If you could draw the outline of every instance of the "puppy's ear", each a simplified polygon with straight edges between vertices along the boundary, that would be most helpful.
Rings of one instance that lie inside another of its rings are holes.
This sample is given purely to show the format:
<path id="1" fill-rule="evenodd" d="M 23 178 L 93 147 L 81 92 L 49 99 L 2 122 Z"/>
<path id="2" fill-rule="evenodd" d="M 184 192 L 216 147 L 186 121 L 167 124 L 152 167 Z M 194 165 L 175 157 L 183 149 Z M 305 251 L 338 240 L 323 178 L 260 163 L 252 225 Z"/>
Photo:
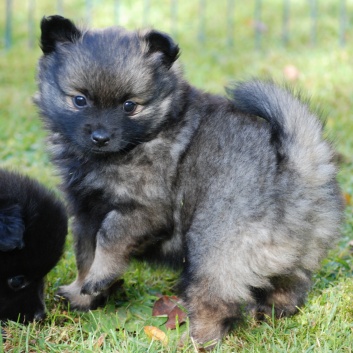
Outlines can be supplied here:
<path id="1" fill-rule="evenodd" d="M 175 44 L 171 37 L 164 33 L 153 30 L 146 33 L 145 40 L 147 41 L 149 48 L 148 52 L 149 54 L 157 52 L 161 52 L 163 55 L 162 60 L 164 65 L 169 69 L 172 65 L 177 59 L 179 55 L 179 48 L 177 44 Z"/>
<path id="2" fill-rule="evenodd" d="M 4 200 L 0 200 L 0 251 L 10 251 L 16 249 L 22 249 L 24 246 L 24 242 L 23 238 L 25 227 L 23 222 L 21 209 L 18 204 L 12 204 Z"/>
<path id="3" fill-rule="evenodd" d="M 81 37 L 82 33 L 71 21 L 63 17 L 58 15 L 53 15 L 55 16 L 43 17 L 41 23 L 41 31 L 40 46 L 42 50 L 45 55 L 49 54 L 55 51 L 56 43 L 59 42 L 63 43 L 66 42 L 73 42 Z"/>

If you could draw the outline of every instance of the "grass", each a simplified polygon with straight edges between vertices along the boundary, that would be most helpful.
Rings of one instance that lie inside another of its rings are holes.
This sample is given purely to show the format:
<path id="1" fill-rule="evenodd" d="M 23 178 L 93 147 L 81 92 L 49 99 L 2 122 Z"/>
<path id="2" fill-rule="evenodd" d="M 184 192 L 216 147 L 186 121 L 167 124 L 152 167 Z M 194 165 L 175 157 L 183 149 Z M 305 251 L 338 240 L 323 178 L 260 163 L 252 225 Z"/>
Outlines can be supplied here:
<path id="1" fill-rule="evenodd" d="M 194 85 L 213 92 L 223 92 L 223 87 L 233 80 L 256 76 L 271 77 L 280 82 L 285 81 L 284 68 L 289 65 L 295 66 L 300 74 L 293 84 L 311 95 L 313 105 L 318 105 L 324 112 L 327 121 L 325 132 L 336 146 L 342 160 L 339 180 L 347 202 L 345 223 L 342 230 L 342 240 L 323 263 L 322 270 L 315 276 L 313 288 L 306 304 L 295 317 L 281 320 L 273 320 L 260 324 L 248 318 L 226 337 L 215 352 L 352 352 L 353 318 L 353 301 L 352 256 L 348 243 L 353 237 L 352 195 L 353 191 L 353 147 L 352 86 L 353 68 L 351 64 L 353 53 L 352 46 L 341 48 L 338 43 L 338 1 L 320 2 L 318 22 L 317 46 L 310 45 L 310 22 L 308 2 L 300 0 L 293 5 L 290 21 L 290 42 L 285 48 L 281 42 L 281 0 L 272 0 L 263 5 L 262 20 L 267 29 L 262 35 L 261 50 L 256 50 L 253 35 L 253 5 L 236 6 L 234 45 L 228 48 L 225 27 L 226 1 L 208 3 L 203 15 L 206 22 L 204 44 L 197 41 L 199 26 L 197 2 L 178 1 L 176 26 L 170 19 L 170 6 L 159 0 L 153 0 L 147 18 L 141 1 L 121 1 L 119 9 L 120 24 L 132 28 L 146 22 L 168 32 L 172 31 L 182 50 L 181 58 L 186 76 Z M 187 331 L 188 324 L 167 333 L 170 343 L 166 346 L 151 340 L 144 334 L 143 327 L 149 325 L 163 328 L 164 318 L 152 318 L 151 309 L 157 293 L 172 294 L 177 275 L 173 272 L 133 263 L 125 275 L 125 293 L 118 293 L 105 308 L 87 313 L 70 312 L 52 298 L 59 285 L 70 282 L 75 276 L 75 261 L 69 237 L 64 258 L 48 276 L 46 298 L 48 317 L 43 323 L 35 323 L 25 326 L 11 322 L 7 325 L 8 339 L 0 344 L 0 352 L 195 352 L 191 341 L 183 349 L 177 349 L 177 343 L 181 335 Z M 0 166 L 19 170 L 36 178 L 50 187 L 56 188 L 58 179 L 45 151 L 45 134 L 31 99 L 36 89 L 35 76 L 36 62 L 40 55 L 39 48 L 27 50 L 27 12 L 19 2 L 15 2 L 13 29 L 14 45 L 9 51 L 0 50 Z M 93 25 L 101 27 L 114 24 L 112 1 L 94 7 Z M 64 14 L 79 21 L 85 17 L 84 1 L 64 2 Z M 55 2 L 37 4 L 35 15 L 37 23 L 41 16 L 56 13 Z M 347 44 L 352 42 L 352 27 L 347 30 Z M 3 39 L 3 19 L 2 17 L 0 34 Z M 351 0 L 346 4 L 351 11 L 353 4 Z M 4 1 L 0 6 L 0 12 L 4 14 Z M 40 35 L 36 26 L 36 36 Z"/>

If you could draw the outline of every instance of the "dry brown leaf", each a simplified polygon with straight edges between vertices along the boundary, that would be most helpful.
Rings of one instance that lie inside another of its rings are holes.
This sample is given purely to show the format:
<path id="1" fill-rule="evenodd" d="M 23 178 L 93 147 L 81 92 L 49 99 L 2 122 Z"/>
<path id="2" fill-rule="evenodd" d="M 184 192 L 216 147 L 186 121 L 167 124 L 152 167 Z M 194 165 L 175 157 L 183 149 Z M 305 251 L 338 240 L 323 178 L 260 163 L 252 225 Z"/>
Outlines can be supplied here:
<path id="1" fill-rule="evenodd" d="M 179 325 L 185 322 L 187 318 L 187 315 L 179 306 L 175 305 L 175 306 L 168 315 L 168 319 L 165 325 L 167 329 L 175 329 L 176 327 L 176 322 Z"/>
<path id="2" fill-rule="evenodd" d="M 166 346 L 168 343 L 168 338 L 164 332 L 158 328 L 154 326 L 145 326 L 144 329 L 145 334 L 150 338 L 156 340 L 160 341 L 162 344 Z"/>
<path id="3" fill-rule="evenodd" d="M 346 205 L 350 205 L 351 203 L 351 195 L 347 193 L 343 193 L 343 197 Z"/>
<path id="4" fill-rule="evenodd" d="M 171 296 L 163 295 L 156 301 L 153 307 L 152 314 L 152 316 L 166 316 L 173 310 L 176 305 L 176 304 L 179 299 L 175 296 Z"/>
<path id="5" fill-rule="evenodd" d="M 96 343 L 94 344 L 94 348 L 99 348 L 103 345 L 106 335 L 107 334 L 101 334 L 101 335 L 98 339 Z"/>
<path id="6" fill-rule="evenodd" d="M 155 302 L 152 312 L 152 316 L 164 316 L 168 317 L 166 324 L 166 328 L 171 329 L 176 329 L 176 321 L 180 325 L 186 321 L 187 315 L 178 305 L 178 302 L 180 302 L 179 298 L 175 296 L 171 296 L 163 295 Z"/>

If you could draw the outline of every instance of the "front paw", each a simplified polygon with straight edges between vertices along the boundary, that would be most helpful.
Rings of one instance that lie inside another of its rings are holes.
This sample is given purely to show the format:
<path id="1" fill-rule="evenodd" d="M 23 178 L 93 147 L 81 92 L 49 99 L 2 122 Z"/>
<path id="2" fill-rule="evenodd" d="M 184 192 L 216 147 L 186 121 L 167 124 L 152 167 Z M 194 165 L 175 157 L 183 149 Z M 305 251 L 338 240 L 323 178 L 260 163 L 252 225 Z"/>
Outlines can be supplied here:
<path id="1" fill-rule="evenodd" d="M 82 295 L 90 295 L 95 297 L 100 295 L 102 293 L 110 291 L 110 288 L 116 283 L 117 279 L 115 277 L 113 278 L 107 278 L 96 281 L 88 279 L 84 282 L 81 288 L 80 293 Z"/>
<path id="2" fill-rule="evenodd" d="M 97 296 L 87 295 L 81 295 L 80 290 L 81 292 L 81 287 L 78 283 L 74 282 L 72 284 L 65 286 L 61 286 L 57 292 L 55 297 L 66 305 L 72 310 L 84 311 L 93 310 L 100 306 L 104 305 L 107 299 L 107 295 L 103 293 Z"/>

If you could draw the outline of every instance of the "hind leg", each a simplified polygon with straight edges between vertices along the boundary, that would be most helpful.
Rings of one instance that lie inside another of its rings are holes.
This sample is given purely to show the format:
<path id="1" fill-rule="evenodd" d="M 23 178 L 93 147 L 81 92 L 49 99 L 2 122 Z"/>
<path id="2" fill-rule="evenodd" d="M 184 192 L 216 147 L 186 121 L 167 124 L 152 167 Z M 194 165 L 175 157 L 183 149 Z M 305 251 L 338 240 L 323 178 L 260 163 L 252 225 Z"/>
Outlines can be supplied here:
<path id="1" fill-rule="evenodd" d="M 208 349 L 213 348 L 229 330 L 236 321 L 240 320 L 241 316 L 241 306 L 239 302 L 235 301 L 230 302 L 222 298 L 217 292 L 217 288 L 220 285 L 207 278 L 195 281 L 189 282 L 189 279 L 196 276 L 184 276 L 182 298 L 190 319 L 190 335 L 195 342 L 203 348 Z"/>
<path id="2" fill-rule="evenodd" d="M 252 290 L 256 302 L 255 313 L 256 318 L 263 319 L 267 316 L 271 317 L 274 311 L 275 318 L 279 318 L 293 315 L 298 311 L 298 307 L 302 306 L 305 302 L 309 290 L 311 286 L 311 273 L 302 271 L 300 274 L 289 276 L 280 276 L 271 278 L 271 282 L 272 288 L 268 289 L 256 288 Z"/>

